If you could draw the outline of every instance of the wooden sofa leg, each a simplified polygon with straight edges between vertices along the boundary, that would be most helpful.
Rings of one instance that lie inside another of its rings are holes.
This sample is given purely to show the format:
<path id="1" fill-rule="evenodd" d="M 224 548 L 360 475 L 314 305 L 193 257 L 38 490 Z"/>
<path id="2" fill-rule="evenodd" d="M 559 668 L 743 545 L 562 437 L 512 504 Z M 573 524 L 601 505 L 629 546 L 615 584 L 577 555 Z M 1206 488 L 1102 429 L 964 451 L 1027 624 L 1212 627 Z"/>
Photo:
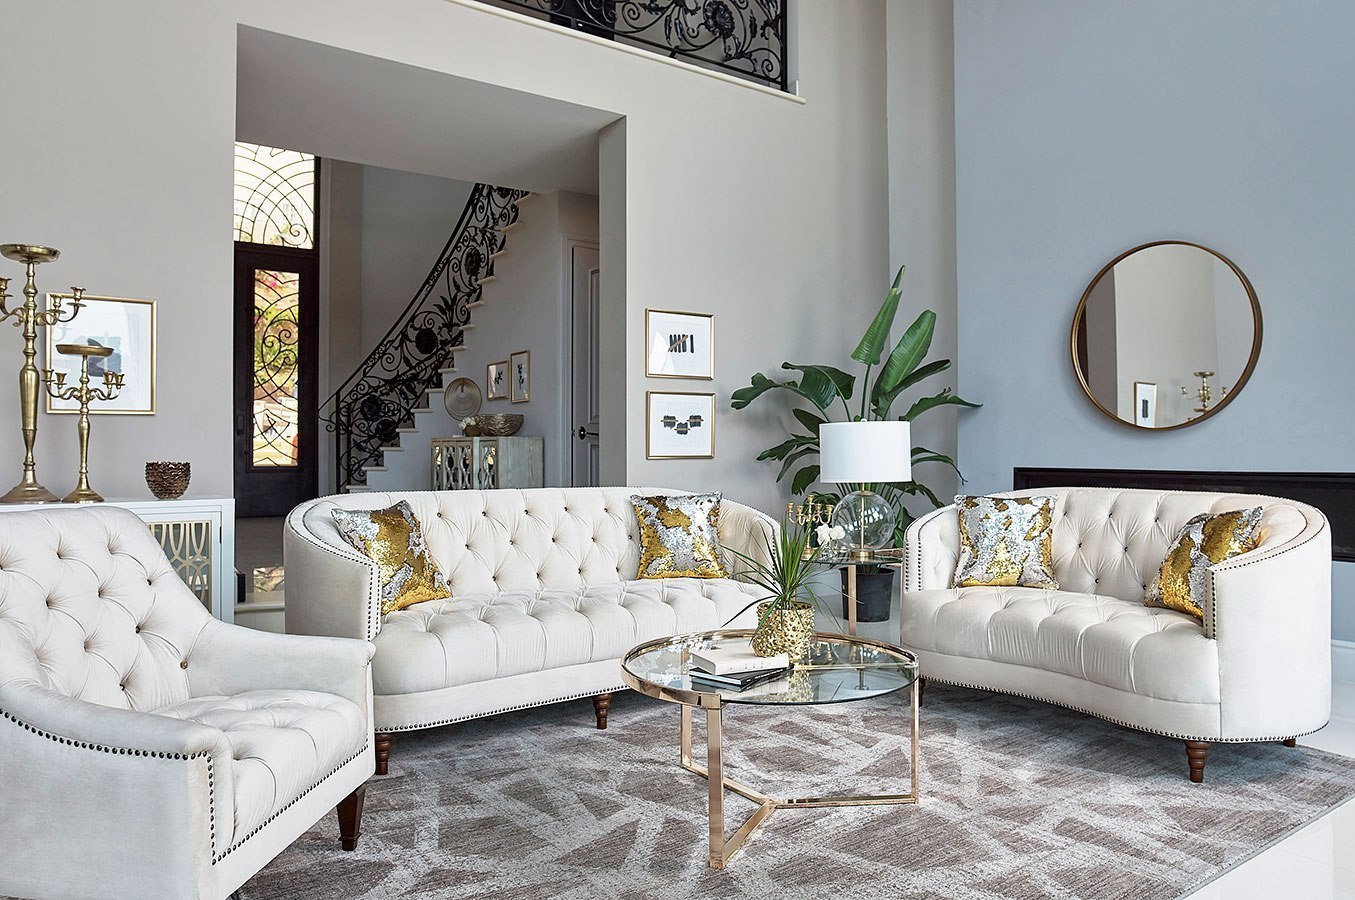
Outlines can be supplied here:
<path id="1" fill-rule="evenodd" d="M 1290 748 L 1293 748 L 1297 746 L 1296 738 L 1290 738 L 1283 741 L 1283 746 Z"/>
<path id="2" fill-rule="evenodd" d="M 374 733 L 375 749 L 375 775 L 388 775 L 388 765 L 393 739 L 393 735 L 389 733 Z"/>
<path id="3" fill-rule="evenodd" d="M 1185 744 L 1189 765 L 1189 776 L 1191 782 L 1200 783 L 1204 782 L 1204 770 L 1210 747 L 1210 743 L 1206 741 L 1185 740 Z"/>
<path id="4" fill-rule="evenodd" d="M 358 787 L 340 802 L 337 808 L 340 828 L 341 845 L 344 851 L 352 851 L 356 848 L 358 840 L 361 835 L 361 819 L 365 795 L 366 783 Z"/>
<path id="5" fill-rule="evenodd" d="M 592 699 L 594 709 L 596 717 L 596 728 L 602 730 L 607 728 L 609 710 L 612 700 L 612 693 L 602 693 L 604 694 L 595 695 Z"/>

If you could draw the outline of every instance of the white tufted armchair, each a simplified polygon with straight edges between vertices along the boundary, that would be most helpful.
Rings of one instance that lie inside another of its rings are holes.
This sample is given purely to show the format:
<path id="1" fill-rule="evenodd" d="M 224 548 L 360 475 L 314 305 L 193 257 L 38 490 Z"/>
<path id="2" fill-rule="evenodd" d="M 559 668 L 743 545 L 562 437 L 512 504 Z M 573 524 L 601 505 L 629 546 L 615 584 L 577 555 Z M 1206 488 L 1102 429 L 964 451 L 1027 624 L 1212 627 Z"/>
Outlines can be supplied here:
<path id="1" fill-rule="evenodd" d="M 211 617 L 181 581 L 143 522 L 125 509 L 99 508 L 0 513 L 0 894 L 31 898 L 224 898 L 338 803 L 344 848 L 353 849 L 359 833 L 363 786 L 375 767 L 370 726 L 370 645 L 361 641 L 274 635 L 225 624 Z"/>

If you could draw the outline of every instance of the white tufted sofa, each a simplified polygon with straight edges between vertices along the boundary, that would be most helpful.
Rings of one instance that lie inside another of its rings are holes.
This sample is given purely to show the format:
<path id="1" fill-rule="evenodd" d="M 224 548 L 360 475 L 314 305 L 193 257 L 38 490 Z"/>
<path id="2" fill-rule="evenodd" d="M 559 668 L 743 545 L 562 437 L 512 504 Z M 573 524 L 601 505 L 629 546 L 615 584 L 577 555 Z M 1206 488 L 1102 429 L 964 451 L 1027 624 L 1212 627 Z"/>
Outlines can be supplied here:
<path id="1" fill-rule="evenodd" d="M 222 623 L 211 617 L 173 570 L 144 523 L 126 509 L 92 508 L 0 513 L 0 894 L 32 898 L 224 898 L 338 803 L 345 849 L 357 841 L 363 786 L 375 767 L 370 731 L 370 645 L 356 641 L 272 635 Z"/>
<path id="2" fill-rule="evenodd" d="M 287 630 L 293 633 L 348 636 L 375 642 L 373 668 L 378 775 L 385 773 L 393 734 L 569 699 L 593 697 L 598 727 L 605 728 L 611 693 L 622 688 L 618 658 L 633 645 L 656 637 L 721 627 L 764 592 L 752 585 L 727 579 L 636 580 L 639 558 L 638 529 L 631 494 L 677 494 L 681 491 L 633 488 L 548 488 L 524 490 L 363 493 L 320 498 L 293 509 L 284 528 Z M 454 594 L 451 600 L 424 602 L 383 616 L 379 612 L 377 569 L 341 537 L 330 514 L 334 508 L 377 509 L 407 500 L 421 524 L 429 551 L 442 569 Z M 765 558 L 764 536 L 774 536 L 777 523 L 751 508 L 724 499 L 720 511 L 720 542 L 754 558 Z M 757 615 L 750 609 L 734 626 L 749 626 Z"/>
<path id="3" fill-rule="evenodd" d="M 924 677 L 1054 702 L 1135 728 L 1186 740 L 1192 781 L 1201 781 L 1210 742 L 1286 741 L 1323 727 L 1330 713 L 1331 538 L 1325 516 L 1310 506 L 1273 497 L 1136 490 L 1058 488 L 1015 492 L 1001 496 L 1057 495 L 1052 562 L 1061 591 L 999 586 L 951 589 L 958 556 L 959 531 L 955 507 L 946 507 L 917 520 L 907 532 L 901 623 L 902 643 L 919 653 Z M 1171 610 L 1144 607 L 1142 598 L 1178 529 L 1196 514 L 1263 506 L 1260 548 L 1212 567 L 1203 622 Z"/>

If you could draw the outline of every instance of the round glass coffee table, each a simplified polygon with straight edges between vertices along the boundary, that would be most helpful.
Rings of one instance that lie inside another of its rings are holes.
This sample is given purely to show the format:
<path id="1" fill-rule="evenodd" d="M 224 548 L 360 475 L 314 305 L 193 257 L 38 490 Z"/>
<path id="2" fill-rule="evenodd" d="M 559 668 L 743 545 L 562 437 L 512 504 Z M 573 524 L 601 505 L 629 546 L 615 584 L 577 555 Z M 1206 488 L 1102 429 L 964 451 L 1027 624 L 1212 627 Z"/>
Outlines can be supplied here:
<path id="1" fill-rule="evenodd" d="M 621 659 L 622 678 L 629 687 L 648 696 L 680 705 L 680 765 L 708 780 L 709 866 L 722 869 L 753 832 L 777 809 L 918 803 L 919 795 L 919 673 L 916 655 L 884 642 L 854 636 L 816 633 L 806 661 L 795 665 L 789 674 L 742 691 L 724 691 L 691 682 L 689 652 L 750 640 L 752 630 L 723 630 L 662 638 L 636 646 Z M 723 775 L 721 716 L 727 704 L 810 706 L 868 699 L 894 693 L 908 688 L 911 732 L 910 772 L 911 786 L 907 793 L 875 795 L 846 795 L 777 799 Z M 726 835 L 723 799 L 726 788 L 760 805 L 732 835 Z M 705 709 L 707 766 L 703 767 L 692 760 L 692 709 Z"/>

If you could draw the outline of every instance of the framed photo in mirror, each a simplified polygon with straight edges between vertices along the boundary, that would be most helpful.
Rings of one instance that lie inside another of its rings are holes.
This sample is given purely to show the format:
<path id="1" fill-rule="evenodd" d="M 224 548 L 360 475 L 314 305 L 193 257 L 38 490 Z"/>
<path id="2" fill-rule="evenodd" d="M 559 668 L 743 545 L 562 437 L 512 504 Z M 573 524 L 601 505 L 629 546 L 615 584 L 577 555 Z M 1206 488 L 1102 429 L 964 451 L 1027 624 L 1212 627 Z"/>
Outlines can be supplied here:
<path id="1" fill-rule="evenodd" d="M 156 412 L 156 301 L 150 300 L 84 295 L 84 308 L 71 320 L 55 324 L 46 329 L 47 344 L 46 349 L 47 366 L 57 372 L 65 372 L 68 385 L 79 381 L 80 358 L 56 353 L 55 345 L 65 343 L 90 344 L 112 348 L 112 354 L 106 357 L 89 359 L 89 374 L 92 382 L 101 383 L 105 371 L 124 375 L 124 386 L 115 400 L 91 406 L 90 415 L 150 415 Z M 79 413 L 79 404 L 73 400 L 60 400 L 44 391 L 47 413 Z M 48 294 L 48 304 L 54 297 L 70 304 L 72 294 Z"/>
<path id="2" fill-rule="evenodd" d="M 1156 428 L 1157 410 L 1157 383 L 1135 381 L 1134 386 L 1134 408 L 1135 424 L 1141 427 L 1150 428 Z"/>

